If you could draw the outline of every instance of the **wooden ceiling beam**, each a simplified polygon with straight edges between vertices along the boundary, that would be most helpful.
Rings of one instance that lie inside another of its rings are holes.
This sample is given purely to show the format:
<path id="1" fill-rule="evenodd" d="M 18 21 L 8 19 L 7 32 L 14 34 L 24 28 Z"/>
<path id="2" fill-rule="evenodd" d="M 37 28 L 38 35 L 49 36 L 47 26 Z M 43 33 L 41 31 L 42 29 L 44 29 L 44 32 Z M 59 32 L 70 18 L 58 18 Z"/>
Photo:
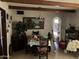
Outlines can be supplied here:
<path id="1" fill-rule="evenodd" d="M 75 8 L 79 8 L 79 4 L 73 3 L 61 2 L 48 1 L 42 0 L 1 0 L 3 1 L 16 3 L 18 3 L 29 4 L 42 5 L 47 5 L 56 6 L 69 7 Z"/>
<path id="2" fill-rule="evenodd" d="M 41 11 L 55 11 L 68 12 L 75 12 L 75 10 L 70 10 L 58 9 L 53 9 L 45 8 L 37 7 L 39 8 L 31 7 L 27 7 L 15 6 L 9 6 L 9 9 L 13 9 L 22 10 L 28 10 Z"/>

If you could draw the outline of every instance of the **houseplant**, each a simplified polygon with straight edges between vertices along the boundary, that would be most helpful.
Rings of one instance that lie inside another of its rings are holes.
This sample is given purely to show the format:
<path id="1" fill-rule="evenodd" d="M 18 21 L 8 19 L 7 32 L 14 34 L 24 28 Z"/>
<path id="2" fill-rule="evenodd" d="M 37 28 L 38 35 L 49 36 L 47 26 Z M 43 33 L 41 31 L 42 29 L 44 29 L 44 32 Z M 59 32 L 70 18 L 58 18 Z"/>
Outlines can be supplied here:
<path id="1" fill-rule="evenodd" d="M 20 21 L 19 22 L 18 21 L 14 27 L 16 27 L 12 30 L 14 31 L 12 34 L 12 40 L 11 41 L 13 50 L 15 51 L 20 50 L 24 48 L 25 42 L 28 42 L 27 41 L 27 39 L 25 31 L 27 31 L 27 24 Z M 26 39 L 26 41 L 24 40 Z"/>

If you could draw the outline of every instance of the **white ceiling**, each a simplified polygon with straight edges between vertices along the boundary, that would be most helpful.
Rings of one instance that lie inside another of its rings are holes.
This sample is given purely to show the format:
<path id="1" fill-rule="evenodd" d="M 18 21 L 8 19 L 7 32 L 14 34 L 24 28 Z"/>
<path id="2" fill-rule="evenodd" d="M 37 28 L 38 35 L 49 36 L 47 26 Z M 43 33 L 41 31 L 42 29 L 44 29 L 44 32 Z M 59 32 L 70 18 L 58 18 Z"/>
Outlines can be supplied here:
<path id="1" fill-rule="evenodd" d="M 62 2 L 73 3 L 75 3 L 79 4 L 79 0 L 44 0 L 47 1 L 51 1 Z"/>

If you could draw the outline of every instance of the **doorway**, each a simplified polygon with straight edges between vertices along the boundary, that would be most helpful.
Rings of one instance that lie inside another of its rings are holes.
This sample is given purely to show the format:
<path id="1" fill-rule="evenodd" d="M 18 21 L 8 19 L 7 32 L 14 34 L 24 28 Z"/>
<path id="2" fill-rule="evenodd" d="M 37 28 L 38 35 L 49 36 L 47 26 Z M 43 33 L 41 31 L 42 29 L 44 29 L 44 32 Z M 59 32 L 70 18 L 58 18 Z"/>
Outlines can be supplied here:
<path id="1" fill-rule="evenodd" d="M 7 38 L 6 35 L 7 37 L 6 32 L 6 15 L 5 17 L 6 13 L 5 10 L 1 8 L 0 9 L 0 58 L 5 59 L 7 59 Z"/>
<path id="2" fill-rule="evenodd" d="M 61 39 L 61 18 L 59 17 L 54 17 L 53 20 L 53 29 L 54 41 L 55 49 L 58 50 L 59 48 L 59 42 Z"/>

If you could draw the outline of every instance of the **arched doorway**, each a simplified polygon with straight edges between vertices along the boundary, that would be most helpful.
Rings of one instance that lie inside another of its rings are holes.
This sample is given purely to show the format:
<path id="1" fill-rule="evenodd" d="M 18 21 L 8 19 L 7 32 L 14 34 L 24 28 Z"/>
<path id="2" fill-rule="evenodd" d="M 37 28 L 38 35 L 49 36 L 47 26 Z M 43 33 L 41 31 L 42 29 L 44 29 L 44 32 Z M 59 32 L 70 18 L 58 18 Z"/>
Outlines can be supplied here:
<path id="1" fill-rule="evenodd" d="M 58 49 L 59 47 L 59 45 L 58 44 L 61 39 L 61 18 L 59 17 L 54 17 L 53 20 L 53 31 L 54 39 L 55 49 Z"/>

